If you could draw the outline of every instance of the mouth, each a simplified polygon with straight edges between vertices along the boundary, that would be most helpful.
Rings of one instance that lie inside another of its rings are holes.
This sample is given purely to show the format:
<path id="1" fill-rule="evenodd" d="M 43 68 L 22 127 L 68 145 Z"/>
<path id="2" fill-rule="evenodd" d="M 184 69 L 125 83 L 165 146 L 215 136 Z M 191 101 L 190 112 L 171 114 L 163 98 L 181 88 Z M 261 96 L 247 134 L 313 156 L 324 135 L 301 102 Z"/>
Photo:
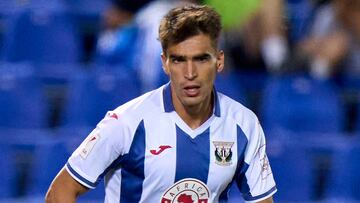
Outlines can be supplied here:
<path id="1" fill-rule="evenodd" d="M 200 91 L 200 86 L 196 85 L 187 85 L 189 86 L 185 86 L 184 89 L 185 95 L 189 97 L 195 97 L 199 95 Z"/>

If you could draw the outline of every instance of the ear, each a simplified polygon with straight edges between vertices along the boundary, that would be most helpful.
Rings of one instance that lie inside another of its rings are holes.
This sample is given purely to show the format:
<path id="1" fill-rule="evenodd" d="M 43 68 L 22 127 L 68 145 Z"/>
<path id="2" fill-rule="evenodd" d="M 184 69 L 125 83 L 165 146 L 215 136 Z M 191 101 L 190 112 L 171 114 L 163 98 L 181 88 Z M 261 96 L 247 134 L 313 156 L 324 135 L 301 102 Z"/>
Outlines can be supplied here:
<path id="1" fill-rule="evenodd" d="M 216 68 L 218 73 L 222 72 L 222 71 L 224 68 L 224 61 L 225 63 L 224 59 L 225 55 L 224 57 L 224 53 L 221 49 L 218 53 L 217 57 L 217 61 Z"/>
<path id="2" fill-rule="evenodd" d="M 162 67 L 163 69 L 166 74 L 169 75 L 169 70 L 166 62 L 167 60 L 167 58 L 165 54 L 164 53 L 164 52 L 161 53 Z"/>

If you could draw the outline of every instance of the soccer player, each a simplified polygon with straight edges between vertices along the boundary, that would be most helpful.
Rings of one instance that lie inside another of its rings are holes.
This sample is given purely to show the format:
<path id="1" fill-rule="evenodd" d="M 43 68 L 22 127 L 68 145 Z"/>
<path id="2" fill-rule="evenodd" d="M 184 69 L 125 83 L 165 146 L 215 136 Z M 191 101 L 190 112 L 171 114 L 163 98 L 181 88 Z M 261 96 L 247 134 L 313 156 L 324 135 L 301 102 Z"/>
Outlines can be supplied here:
<path id="1" fill-rule="evenodd" d="M 234 100 L 216 91 L 214 81 L 217 73 L 222 71 L 224 66 L 224 53 L 218 49 L 218 40 L 221 30 L 220 16 L 209 6 L 189 5 L 172 9 L 162 20 L 159 30 L 159 38 L 163 49 L 162 58 L 164 70 L 170 79 L 169 83 L 153 91 L 147 93 L 109 112 L 72 155 L 65 166 L 53 181 L 46 196 L 46 202 L 74 202 L 79 195 L 96 186 L 101 179 L 105 179 L 105 202 L 112 203 L 118 202 L 125 203 L 145 202 L 150 203 L 191 202 L 208 203 L 227 202 L 230 185 L 235 182 L 243 194 L 244 199 L 249 202 L 272 202 L 272 196 L 277 190 L 265 151 L 265 138 L 257 117 L 249 110 Z"/>

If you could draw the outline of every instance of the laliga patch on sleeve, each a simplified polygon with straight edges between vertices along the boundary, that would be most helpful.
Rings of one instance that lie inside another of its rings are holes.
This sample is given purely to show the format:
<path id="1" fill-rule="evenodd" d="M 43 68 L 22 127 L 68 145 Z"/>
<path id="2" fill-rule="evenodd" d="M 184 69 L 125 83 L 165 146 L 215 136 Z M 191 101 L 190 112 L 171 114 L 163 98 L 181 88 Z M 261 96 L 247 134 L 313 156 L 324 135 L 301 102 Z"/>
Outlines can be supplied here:
<path id="1" fill-rule="evenodd" d="M 99 134 L 95 133 L 89 137 L 85 145 L 81 150 L 80 152 L 80 156 L 84 159 L 86 159 L 89 154 L 93 148 L 100 138 Z"/>

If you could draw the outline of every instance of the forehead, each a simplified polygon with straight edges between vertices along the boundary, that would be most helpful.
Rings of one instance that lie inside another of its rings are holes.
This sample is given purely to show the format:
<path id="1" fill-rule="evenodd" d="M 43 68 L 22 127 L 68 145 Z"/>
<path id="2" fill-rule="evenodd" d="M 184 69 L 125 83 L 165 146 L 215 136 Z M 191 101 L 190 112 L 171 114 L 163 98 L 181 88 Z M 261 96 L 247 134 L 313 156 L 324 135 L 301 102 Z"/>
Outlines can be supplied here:
<path id="1" fill-rule="evenodd" d="M 189 57 L 198 55 L 206 53 L 210 54 L 214 54 L 216 50 L 215 49 L 209 36 L 202 34 L 190 37 L 183 41 L 177 44 L 170 45 L 168 48 L 167 53 L 170 57 L 170 55 L 187 56 Z"/>

